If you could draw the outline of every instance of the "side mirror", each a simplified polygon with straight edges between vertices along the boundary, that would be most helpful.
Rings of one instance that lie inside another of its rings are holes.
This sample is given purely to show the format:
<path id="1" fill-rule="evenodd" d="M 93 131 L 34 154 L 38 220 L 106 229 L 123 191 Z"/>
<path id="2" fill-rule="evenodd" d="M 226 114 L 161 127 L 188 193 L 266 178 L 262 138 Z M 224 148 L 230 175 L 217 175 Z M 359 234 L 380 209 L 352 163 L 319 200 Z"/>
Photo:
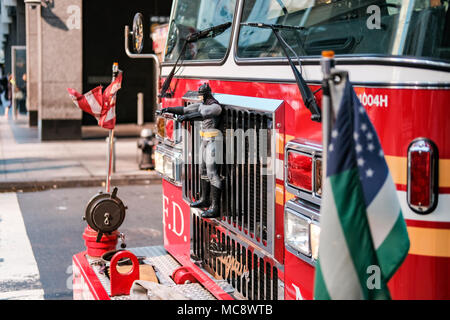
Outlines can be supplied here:
<path id="1" fill-rule="evenodd" d="M 142 52 L 144 45 L 144 30 L 143 15 L 140 13 L 136 13 L 133 20 L 132 31 L 132 47 L 134 52 L 138 54 Z"/>
<path id="2" fill-rule="evenodd" d="M 153 110 L 157 110 L 159 102 L 158 97 L 159 91 L 160 69 L 160 63 L 157 55 L 148 53 L 142 53 L 144 46 L 144 30 L 143 15 L 140 13 L 138 13 L 134 16 L 132 30 L 130 33 L 130 29 L 128 25 L 124 25 L 124 47 L 126 55 L 130 58 L 135 59 L 150 59 L 154 61 L 154 78 L 153 80 L 155 84 L 154 89 L 155 90 L 154 95 Z M 132 48 L 130 48 L 130 41 L 132 44 Z M 130 40 L 130 34 L 132 37 L 131 41 Z"/>

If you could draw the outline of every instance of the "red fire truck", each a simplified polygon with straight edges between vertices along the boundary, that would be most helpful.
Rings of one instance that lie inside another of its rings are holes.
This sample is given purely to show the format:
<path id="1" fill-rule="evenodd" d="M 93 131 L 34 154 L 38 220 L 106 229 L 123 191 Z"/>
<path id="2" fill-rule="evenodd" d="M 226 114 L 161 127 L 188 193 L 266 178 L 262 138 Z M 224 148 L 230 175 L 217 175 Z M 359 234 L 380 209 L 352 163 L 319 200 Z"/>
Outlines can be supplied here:
<path id="1" fill-rule="evenodd" d="M 320 60 L 322 50 L 334 50 L 336 67 L 347 71 L 358 95 L 378 133 L 389 169 L 395 183 L 411 244 L 408 256 L 389 284 L 393 299 L 450 299 L 450 293 L 450 153 L 450 131 L 448 105 L 450 98 L 450 14 L 449 0 L 301 0 L 174 0 L 165 54 L 161 69 L 161 108 L 185 106 L 199 101 L 198 88 L 205 83 L 209 84 L 216 100 L 223 106 L 223 128 L 220 173 L 223 183 L 219 218 L 201 218 L 202 210 L 190 207 L 201 195 L 199 151 L 200 145 L 199 128 L 195 122 L 180 122 L 164 113 L 156 118 L 159 143 L 155 152 L 156 171 L 162 176 L 164 247 L 128 249 L 138 255 L 148 255 L 157 269 L 175 288 L 195 284 L 200 298 L 229 299 L 312 299 L 320 228 L 322 153 L 322 126 L 320 120 L 322 74 Z M 93 260 L 84 252 L 74 256 L 74 298 L 110 299 L 109 279 L 99 273 Z M 314 104 L 304 99 L 310 91 Z M 299 70 L 300 76 L 293 74 L 292 64 Z M 132 35 L 138 40 L 138 31 Z"/>

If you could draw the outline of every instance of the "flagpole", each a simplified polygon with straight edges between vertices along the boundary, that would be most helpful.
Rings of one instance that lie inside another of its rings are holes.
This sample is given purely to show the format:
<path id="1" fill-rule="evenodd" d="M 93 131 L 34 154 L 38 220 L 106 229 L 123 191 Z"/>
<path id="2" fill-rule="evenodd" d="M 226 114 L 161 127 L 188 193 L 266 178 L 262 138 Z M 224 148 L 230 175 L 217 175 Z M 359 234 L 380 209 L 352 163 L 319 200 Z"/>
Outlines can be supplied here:
<path id="1" fill-rule="evenodd" d="M 109 144 L 108 163 L 108 168 L 106 182 L 106 192 L 110 194 L 110 189 L 112 172 L 112 168 L 114 152 L 114 128 L 109 130 L 109 141 L 108 139 Z M 117 62 L 113 62 L 112 73 L 112 83 L 116 78 L 117 76 L 119 71 Z"/>
<path id="2" fill-rule="evenodd" d="M 327 154 L 328 144 L 330 139 L 332 124 L 332 111 L 333 113 L 331 98 L 329 82 L 331 77 L 331 69 L 333 69 L 335 65 L 334 56 L 334 51 L 322 51 L 321 66 L 323 75 L 322 86 L 322 144 L 323 148 L 322 153 L 322 186 L 324 186 L 325 178 L 326 180 Z"/>

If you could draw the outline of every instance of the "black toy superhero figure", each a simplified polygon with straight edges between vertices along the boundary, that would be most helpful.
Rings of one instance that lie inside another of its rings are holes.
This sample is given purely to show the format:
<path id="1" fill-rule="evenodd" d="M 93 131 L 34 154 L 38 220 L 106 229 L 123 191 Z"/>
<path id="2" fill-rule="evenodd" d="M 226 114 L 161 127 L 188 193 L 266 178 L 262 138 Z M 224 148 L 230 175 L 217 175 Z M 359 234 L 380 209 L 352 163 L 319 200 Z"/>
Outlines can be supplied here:
<path id="1" fill-rule="evenodd" d="M 202 217 L 207 218 L 214 218 L 220 216 L 220 205 L 222 182 L 218 172 L 218 168 L 215 160 L 216 146 L 216 137 L 221 134 L 220 129 L 222 113 L 222 108 L 218 101 L 213 96 L 209 85 L 206 83 L 199 87 L 198 92 L 203 98 L 203 102 L 192 104 L 187 106 L 164 108 L 160 111 L 163 113 L 170 113 L 178 115 L 177 121 L 181 122 L 186 121 L 201 121 L 201 127 L 200 131 L 201 141 L 201 153 L 202 157 L 201 168 L 201 196 L 199 200 L 189 206 L 196 208 L 210 208 L 202 213 Z"/>

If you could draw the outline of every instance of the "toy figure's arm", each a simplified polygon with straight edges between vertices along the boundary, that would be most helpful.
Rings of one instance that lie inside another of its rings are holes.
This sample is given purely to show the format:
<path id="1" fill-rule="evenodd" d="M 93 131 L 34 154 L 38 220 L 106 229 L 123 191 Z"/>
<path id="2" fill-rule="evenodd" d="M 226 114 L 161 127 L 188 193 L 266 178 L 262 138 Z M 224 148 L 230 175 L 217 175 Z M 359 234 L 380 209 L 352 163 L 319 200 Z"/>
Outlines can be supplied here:
<path id="1" fill-rule="evenodd" d="M 176 121 L 178 122 L 189 121 L 203 120 L 204 119 L 201 113 L 199 112 L 190 112 L 192 113 L 185 114 L 177 117 Z"/>
<path id="2" fill-rule="evenodd" d="M 184 115 L 177 117 L 177 121 L 181 122 L 186 121 L 191 121 L 202 120 L 211 118 L 219 116 L 221 114 L 222 110 L 221 106 L 217 104 L 213 104 L 209 105 L 205 108 L 203 108 L 199 111 L 195 111 L 193 110 L 189 113 L 185 113 Z M 197 109 L 198 110 L 198 106 Z"/>
<path id="3" fill-rule="evenodd" d="M 161 114 L 165 113 L 169 113 L 177 115 L 183 115 L 185 107 L 181 106 L 177 107 L 169 107 L 161 109 L 160 112 Z"/>
<path id="4" fill-rule="evenodd" d="M 201 105 L 201 103 L 195 103 L 193 104 L 187 105 L 184 109 L 184 113 L 185 115 L 188 114 L 196 112 L 198 112 L 198 110 Z"/>
<path id="5" fill-rule="evenodd" d="M 182 115 L 191 113 L 196 112 L 198 112 L 198 109 L 201 104 L 199 103 L 194 103 L 196 104 L 191 104 L 185 107 L 181 106 L 173 107 L 169 107 L 161 109 L 160 113 L 169 113 L 177 115 Z"/>

